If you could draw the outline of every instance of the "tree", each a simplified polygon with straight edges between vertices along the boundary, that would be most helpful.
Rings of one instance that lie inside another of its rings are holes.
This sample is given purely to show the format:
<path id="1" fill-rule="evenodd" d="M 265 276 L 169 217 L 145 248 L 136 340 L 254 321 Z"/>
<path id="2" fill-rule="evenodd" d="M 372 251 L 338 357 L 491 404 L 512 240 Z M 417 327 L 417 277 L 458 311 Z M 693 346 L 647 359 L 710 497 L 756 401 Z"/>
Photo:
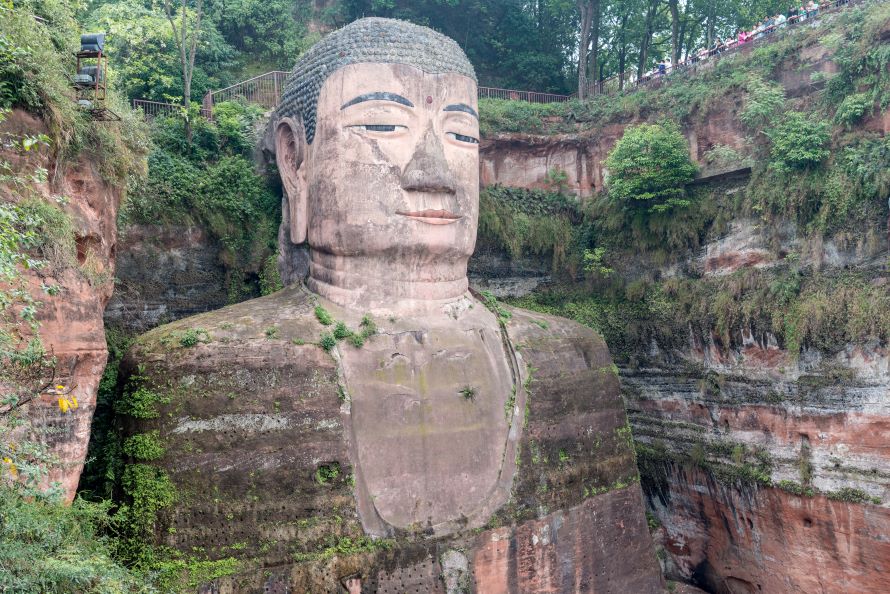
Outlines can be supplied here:
<path id="1" fill-rule="evenodd" d="M 589 53 L 591 31 L 595 21 L 599 16 L 599 0 L 578 0 L 577 4 L 579 12 L 580 22 L 580 30 L 578 52 L 578 97 L 582 99 L 586 98 L 588 94 L 589 84 L 589 61 L 590 57 Z M 594 46 L 598 45 L 598 40 L 594 40 Z M 594 65 L 596 65 L 596 59 L 594 55 Z"/>
<path id="2" fill-rule="evenodd" d="M 690 158 L 686 141 L 676 124 L 669 122 L 662 124 L 644 124 L 628 128 L 604 162 L 609 173 L 608 182 L 608 195 L 610 200 L 632 210 L 652 212 L 663 212 L 690 205 L 685 188 L 693 179 L 696 169 Z"/>
<path id="3" fill-rule="evenodd" d="M 191 98 L 191 86 L 195 68 L 195 60 L 197 45 L 201 30 L 201 23 L 203 12 L 203 0 L 196 0 L 195 16 L 193 22 L 189 23 L 186 0 L 181 0 L 181 15 L 178 29 L 174 16 L 171 0 L 165 0 L 164 4 L 166 16 L 173 30 L 174 36 L 179 52 L 182 71 L 183 91 L 183 105 L 186 110 L 186 135 L 189 142 L 191 142 L 192 134 L 192 128 L 188 113 Z"/>
<path id="4" fill-rule="evenodd" d="M 92 12 L 87 20 L 87 28 L 104 31 L 107 35 L 106 44 L 110 65 L 110 74 L 116 87 L 120 89 L 131 99 L 144 99 L 167 102 L 172 101 L 180 102 L 185 96 L 181 71 L 181 61 L 173 30 L 163 9 L 144 6 L 141 0 L 119 0 L 101 5 Z M 233 71 L 236 52 L 225 40 L 212 22 L 205 19 L 202 24 L 191 82 L 190 99 L 197 100 L 209 89 L 225 86 L 237 73 Z"/>

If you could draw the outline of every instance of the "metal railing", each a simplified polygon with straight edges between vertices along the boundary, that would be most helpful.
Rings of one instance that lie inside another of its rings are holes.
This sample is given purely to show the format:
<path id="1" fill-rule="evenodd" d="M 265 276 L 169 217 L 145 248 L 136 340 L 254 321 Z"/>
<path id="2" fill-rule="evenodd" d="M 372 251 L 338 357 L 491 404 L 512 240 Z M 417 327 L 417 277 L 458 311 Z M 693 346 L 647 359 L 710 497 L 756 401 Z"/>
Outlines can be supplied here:
<path id="1" fill-rule="evenodd" d="M 563 95 L 530 91 L 525 91 L 486 87 L 478 87 L 478 97 L 509 100 L 524 101 L 534 103 L 556 103 L 568 101 L 571 97 L 567 95 Z"/>
<path id="2" fill-rule="evenodd" d="M 589 83 L 588 96 L 631 91 L 641 88 L 662 86 L 666 81 L 666 77 L 675 72 L 694 70 L 701 66 L 713 64 L 719 58 L 750 50 L 752 47 L 773 40 L 776 34 L 803 24 L 813 26 L 827 14 L 832 14 L 850 6 L 863 4 L 866 0 L 832 0 L 820 4 L 818 9 L 790 17 L 783 24 L 773 25 L 750 37 L 747 41 L 740 43 L 738 38 L 732 40 L 715 48 L 700 51 L 675 66 L 667 66 L 663 69 L 656 68 L 638 77 L 636 69 L 625 70 L 623 84 L 621 84 L 621 74 L 615 74 L 602 80 Z M 577 97 L 577 92 L 571 96 Z"/>
<path id="3" fill-rule="evenodd" d="M 159 116 L 167 116 L 181 113 L 184 108 L 183 105 L 139 99 L 134 99 L 132 103 L 133 110 L 142 110 L 145 119 L 149 120 Z M 208 118 L 210 117 L 210 112 L 202 108 L 201 115 Z"/>
<path id="4" fill-rule="evenodd" d="M 220 90 L 207 92 L 203 101 L 203 108 L 212 112 L 213 105 L 226 101 L 243 101 L 260 105 L 268 109 L 272 109 L 278 106 L 284 86 L 290 76 L 290 72 L 284 71 L 272 71 L 235 84 Z"/>

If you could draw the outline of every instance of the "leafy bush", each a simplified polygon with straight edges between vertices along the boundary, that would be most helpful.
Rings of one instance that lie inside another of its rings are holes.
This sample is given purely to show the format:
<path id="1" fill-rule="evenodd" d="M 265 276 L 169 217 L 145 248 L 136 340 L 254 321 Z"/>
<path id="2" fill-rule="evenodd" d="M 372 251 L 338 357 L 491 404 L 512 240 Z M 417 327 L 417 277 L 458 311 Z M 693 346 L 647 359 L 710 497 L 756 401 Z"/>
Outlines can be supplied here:
<path id="1" fill-rule="evenodd" d="M 277 247 L 277 235 L 281 201 L 266 178 L 257 172 L 251 156 L 255 127 L 262 114 L 258 108 L 235 103 L 222 103 L 217 106 L 220 115 L 214 123 L 197 116 L 193 121 L 193 143 L 187 143 L 182 117 L 161 118 L 155 122 L 152 135 L 155 145 L 148 158 L 148 174 L 125 203 L 120 214 L 122 224 L 198 224 L 220 243 L 220 260 L 226 266 L 232 301 L 260 294 L 260 274 Z"/>
<path id="2" fill-rule="evenodd" d="M 0 484 L 0 584 L 8 592 L 39 592 L 49 594 L 67 594 L 73 592 L 89 594 L 149 592 L 145 584 L 112 557 L 112 544 L 103 534 L 111 531 L 112 525 L 109 514 L 109 504 L 90 503 L 78 498 L 69 506 L 58 500 L 42 498 L 23 498 L 21 493 Z"/>
<path id="3" fill-rule="evenodd" d="M 789 112 L 778 125 L 767 130 L 766 133 L 772 142 L 770 166 L 782 172 L 811 168 L 818 166 L 829 156 L 830 152 L 826 147 L 830 137 L 829 132 L 830 128 L 827 122 L 810 117 L 800 112 Z"/>
<path id="4" fill-rule="evenodd" d="M 862 93 L 847 96 L 839 106 L 835 114 L 835 123 L 844 126 L 849 127 L 860 121 L 865 114 L 873 109 L 873 100 L 871 94 Z"/>
<path id="5" fill-rule="evenodd" d="M 771 123 L 777 115 L 781 113 L 785 100 L 785 92 L 782 86 L 774 83 L 769 83 L 759 76 L 753 76 L 747 81 L 746 88 L 748 94 L 744 107 L 739 114 L 739 119 L 750 128 L 757 130 L 762 129 Z"/>
<path id="6" fill-rule="evenodd" d="M 158 429 L 147 433 L 133 435 L 125 440 L 123 444 L 123 451 L 126 455 L 130 456 L 139 461 L 151 461 L 159 459 L 163 457 L 165 453 L 165 449 L 160 439 Z"/>
<path id="7" fill-rule="evenodd" d="M 607 185 L 609 199 L 630 209 L 651 212 L 665 212 L 689 206 L 690 202 L 685 186 L 693 180 L 696 169 L 690 158 L 686 141 L 676 124 L 668 122 L 663 124 L 643 124 L 628 128 L 610 153 L 605 163 L 609 173 Z"/>

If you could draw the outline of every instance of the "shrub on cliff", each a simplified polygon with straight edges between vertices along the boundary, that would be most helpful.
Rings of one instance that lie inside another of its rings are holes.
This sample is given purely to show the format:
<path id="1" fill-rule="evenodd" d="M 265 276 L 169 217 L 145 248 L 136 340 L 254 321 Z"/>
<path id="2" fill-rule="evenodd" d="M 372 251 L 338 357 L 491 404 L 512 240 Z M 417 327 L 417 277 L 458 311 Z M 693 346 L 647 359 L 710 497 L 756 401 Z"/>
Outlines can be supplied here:
<path id="1" fill-rule="evenodd" d="M 609 175 L 607 184 L 609 197 L 611 201 L 633 211 L 644 211 L 650 213 L 662 213 L 691 205 L 685 186 L 693 180 L 696 169 L 690 158 L 687 143 L 677 125 L 671 122 L 660 124 L 643 124 L 628 128 L 610 153 L 605 162 Z"/>
<path id="2" fill-rule="evenodd" d="M 780 171 L 785 172 L 816 167 L 828 157 L 830 153 L 826 146 L 830 138 L 828 123 L 799 112 L 789 112 L 779 124 L 767 130 L 766 133 L 772 142 L 770 166 Z"/>
<path id="3" fill-rule="evenodd" d="M 12 592 L 69 593 L 76 592 L 87 594 L 104 592 L 131 593 L 150 591 L 134 574 L 111 557 L 109 541 L 100 534 L 109 528 L 108 504 L 89 503 L 78 498 L 69 506 L 57 500 L 45 498 L 26 498 L 17 490 L 2 486 L 0 490 L 0 590 Z"/>

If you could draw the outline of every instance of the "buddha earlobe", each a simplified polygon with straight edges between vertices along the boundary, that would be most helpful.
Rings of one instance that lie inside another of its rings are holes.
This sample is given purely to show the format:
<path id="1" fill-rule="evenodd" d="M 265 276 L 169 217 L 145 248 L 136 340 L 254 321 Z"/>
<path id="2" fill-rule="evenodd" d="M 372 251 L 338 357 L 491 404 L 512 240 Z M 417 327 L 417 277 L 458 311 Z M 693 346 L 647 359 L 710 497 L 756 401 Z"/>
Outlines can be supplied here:
<path id="1" fill-rule="evenodd" d="M 303 126 L 301 122 L 292 118 L 285 117 L 278 122 L 275 133 L 276 162 L 287 198 L 291 240 L 295 245 L 306 241 L 308 229 L 308 190 L 306 180 L 305 160 L 307 145 Z"/>

